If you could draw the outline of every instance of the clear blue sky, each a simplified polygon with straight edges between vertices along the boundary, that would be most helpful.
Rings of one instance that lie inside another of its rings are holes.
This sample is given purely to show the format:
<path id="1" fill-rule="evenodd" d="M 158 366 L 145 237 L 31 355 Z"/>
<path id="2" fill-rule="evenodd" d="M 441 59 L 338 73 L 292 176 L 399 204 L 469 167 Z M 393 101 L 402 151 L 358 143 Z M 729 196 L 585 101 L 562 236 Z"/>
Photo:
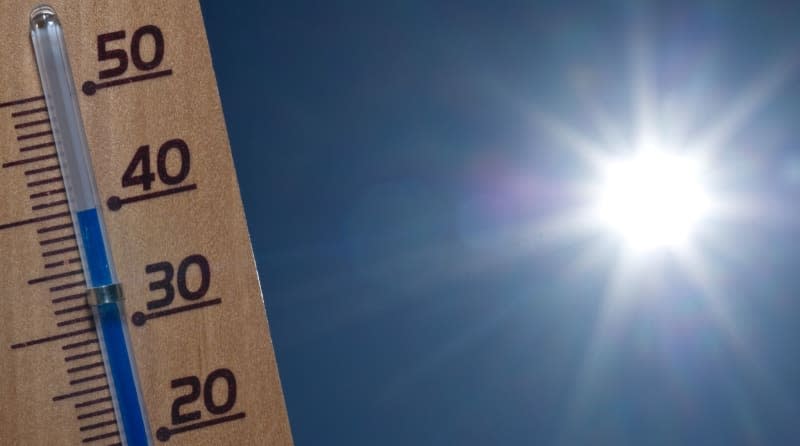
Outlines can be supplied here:
<path id="1" fill-rule="evenodd" d="M 201 1 L 261 280 L 296 445 L 355 445 L 800 445 L 800 320 L 797 198 L 800 191 L 799 105 L 800 6 L 792 2 L 697 1 L 361 2 Z M 538 224 L 574 205 L 567 186 L 587 168 L 545 122 L 558 121 L 589 140 L 603 141 L 608 127 L 628 135 L 638 118 L 634 103 L 638 67 L 643 68 L 658 116 L 671 118 L 689 137 L 723 129 L 719 145 L 717 187 L 754 209 L 728 221 L 707 223 L 712 240 L 699 247 L 712 280 L 693 277 L 691 268 L 667 255 L 647 259 L 624 303 L 609 302 L 609 279 L 617 257 L 608 246 L 588 266 L 576 267 L 601 235 L 580 233 L 551 240 Z"/>

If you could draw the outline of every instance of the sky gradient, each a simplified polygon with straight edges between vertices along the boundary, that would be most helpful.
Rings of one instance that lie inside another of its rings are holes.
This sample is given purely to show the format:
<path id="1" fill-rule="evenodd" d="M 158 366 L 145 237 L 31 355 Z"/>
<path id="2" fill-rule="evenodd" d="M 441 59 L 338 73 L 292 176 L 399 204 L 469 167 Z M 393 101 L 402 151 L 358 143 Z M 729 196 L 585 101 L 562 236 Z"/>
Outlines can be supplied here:
<path id="1" fill-rule="evenodd" d="M 704 1 L 687 2 L 577 1 L 491 2 L 231 2 L 201 1 L 296 445 L 795 445 L 800 443 L 799 279 L 797 198 L 800 191 L 800 150 L 796 133 L 800 116 L 800 7 L 788 2 Z M 682 147 L 702 139 L 714 150 L 713 187 L 735 204 L 737 211 L 706 224 L 698 244 L 699 264 L 664 253 L 637 259 L 619 280 L 621 249 L 611 237 L 590 229 L 591 222 L 569 225 L 559 218 L 581 203 L 575 190 L 592 172 L 578 149 L 590 145 L 614 153 L 629 151 L 637 131 L 649 126 Z"/>

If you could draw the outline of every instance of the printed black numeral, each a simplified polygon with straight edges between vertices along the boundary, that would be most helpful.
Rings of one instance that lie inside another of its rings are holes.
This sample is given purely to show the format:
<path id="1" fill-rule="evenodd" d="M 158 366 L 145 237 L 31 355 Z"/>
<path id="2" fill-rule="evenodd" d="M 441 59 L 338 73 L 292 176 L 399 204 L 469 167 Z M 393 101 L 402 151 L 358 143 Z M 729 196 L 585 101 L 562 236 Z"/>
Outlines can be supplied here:
<path id="1" fill-rule="evenodd" d="M 142 185 L 144 190 L 150 190 L 152 182 L 156 179 L 151 170 L 150 157 L 150 147 L 146 145 L 138 147 L 132 159 L 123 174 L 121 182 L 123 188 L 133 186 Z M 141 174 L 137 176 L 136 172 L 138 166 L 141 166 Z"/>
<path id="2" fill-rule="evenodd" d="M 211 270 L 207 258 L 199 254 L 194 254 L 186 257 L 178 264 L 177 268 L 167 261 L 153 263 L 145 266 L 145 272 L 149 275 L 157 275 L 149 284 L 149 291 L 154 292 L 164 292 L 161 297 L 148 301 L 146 305 L 148 312 L 136 311 L 131 318 L 133 325 L 141 327 L 149 320 L 201 309 L 221 304 L 222 300 L 220 297 L 202 299 L 208 293 L 211 283 Z M 179 296 L 190 303 L 174 304 L 176 293 L 176 289 Z M 190 271 L 196 271 L 196 273 L 192 274 L 193 280 L 189 280 Z"/>
<path id="3" fill-rule="evenodd" d="M 118 211 L 125 205 L 197 190 L 197 184 L 182 184 L 188 177 L 191 166 L 191 157 L 189 147 L 183 139 L 175 138 L 162 143 L 155 156 L 155 167 L 153 165 L 150 145 L 143 145 L 138 147 L 123 173 L 121 179 L 122 189 L 140 186 L 144 192 L 127 196 L 114 195 L 108 198 L 107 205 L 111 211 Z M 165 186 L 159 190 L 150 192 L 157 180 Z"/>
<path id="4" fill-rule="evenodd" d="M 198 253 L 187 257 L 179 264 L 177 271 L 177 282 L 178 294 L 185 299 L 190 300 L 198 300 L 205 296 L 210 286 L 211 274 L 210 267 L 207 259 Z M 168 262 L 159 262 L 145 266 L 145 272 L 148 274 L 163 273 L 162 277 L 156 281 L 150 282 L 149 287 L 150 291 L 164 290 L 164 295 L 161 299 L 152 300 L 147 303 L 148 310 L 152 310 L 164 307 L 169 305 L 174 301 L 175 293 L 175 288 L 173 285 L 173 279 L 175 275 L 175 270 L 172 264 Z M 195 289 L 191 289 L 188 283 L 187 276 L 188 271 L 191 266 L 196 266 L 200 274 L 200 283 Z"/>
<path id="5" fill-rule="evenodd" d="M 175 399 L 172 405 L 171 412 L 172 425 L 176 425 L 196 420 L 201 418 L 201 411 L 197 410 L 181 414 L 181 406 L 195 402 L 201 396 L 201 383 L 198 377 L 194 376 L 179 378 L 171 381 L 171 388 L 175 389 L 186 386 L 190 386 L 190 392 Z"/>
<path id="6" fill-rule="evenodd" d="M 232 371 L 226 368 L 221 368 L 211 372 L 203 382 L 199 377 L 195 376 L 182 377 L 171 381 L 171 389 L 177 389 L 188 386 L 190 391 L 174 399 L 171 408 L 171 429 L 165 426 L 159 428 L 156 432 L 156 438 L 163 442 L 168 441 L 173 435 L 193 430 L 205 428 L 245 418 L 246 414 L 242 412 L 226 415 L 235 406 L 237 395 L 237 386 L 235 377 Z M 199 401 L 202 387 L 203 406 L 212 416 L 204 421 L 198 421 L 203 417 L 201 409 L 182 411 L 183 407 Z M 214 398 L 214 386 L 224 386 L 218 394 L 223 394 L 225 398 L 219 403 Z M 185 424 L 195 421 L 191 424 Z"/>
<path id="7" fill-rule="evenodd" d="M 97 35 L 97 59 L 100 64 L 100 68 L 98 72 L 98 80 L 86 80 L 82 85 L 81 89 L 86 96 L 93 96 L 100 90 L 164 77 L 172 75 L 172 68 L 158 69 L 164 60 L 165 50 L 165 41 L 164 36 L 160 28 L 151 24 L 136 29 L 131 36 L 129 46 L 126 39 L 128 35 L 125 30 L 121 30 Z M 152 52 L 143 49 L 143 43 L 152 43 L 146 47 L 152 47 Z M 135 69 L 129 71 L 131 62 Z"/>
<path id="8" fill-rule="evenodd" d="M 128 56 L 125 50 L 121 49 L 107 49 L 107 43 L 125 38 L 125 31 L 116 31 L 114 32 L 98 35 L 97 40 L 97 50 L 99 62 L 116 59 L 118 63 L 116 67 L 98 71 L 98 79 L 105 79 L 115 77 L 124 74 L 128 67 Z"/>
<path id="9" fill-rule="evenodd" d="M 208 376 L 203 391 L 204 403 L 209 412 L 216 415 L 220 415 L 229 412 L 233 407 L 236 401 L 237 391 L 235 378 L 232 372 L 228 369 L 223 368 L 213 371 Z M 213 395 L 213 390 L 214 382 L 220 379 L 224 379 L 226 386 L 225 401 L 221 404 L 216 404 Z"/>
<path id="10" fill-rule="evenodd" d="M 203 402 L 205 407 L 211 414 L 220 415 L 229 412 L 235 404 L 237 396 L 237 386 L 235 377 L 232 371 L 226 368 L 221 368 L 213 371 L 208 375 L 202 387 Z M 173 389 L 186 386 L 191 388 L 190 392 L 175 399 L 172 405 L 172 424 L 176 425 L 199 419 L 202 413 L 198 410 L 185 413 L 181 413 L 181 406 L 196 402 L 200 396 L 201 381 L 196 375 L 172 380 L 171 385 Z M 220 380 L 224 381 L 225 389 L 223 402 L 219 405 L 214 399 L 213 391 L 215 383 Z"/>
<path id="11" fill-rule="evenodd" d="M 153 25 L 145 25 L 135 31 L 132 37 L 131 44 L 131 56 L 134 64 L 140 71 L 148 71 L 153 69 L 160 65 L 163 60 L 164 54 L 164 40 L 163 35 L 160 29 Z M 142 38 L 147 35 L 151 36 L 154 42 L 154 46 L 155 50 L 151 61 L 144 61 L 140 52 Z"/>
<path id="12" fill-rule="evenodd" d="M 152 274 L 162 272 L 164 276 L 160 279 L 149 283 L 149 287 L 150 291 L 164 290 L 164 296 L 159 299 L 148 301 L 147 306 L 148 310 L 158 309 L 167 306 L 173 302 L 175 294 L 174 286 L 171 284 L 174 276 L 174 269 L 171 263 L 167 262 L 159 262 L 145 266 L 145 273 Z"/>
<path id="13" fill-rule="evenodd" d="M 162 144 L 158 151 L 156 159 L 156 170 L 160 181 L 167 185 L 177 185 L 184 181 L 188 176 L 190 170 L 191 158 L 188 146 L 182 139 L 172 139 Z M 141 185 L 144 191 L 150 190 L 155 179 L 152 169 L 149 145 L 143 145 L 138 148 L 122 175 L 121 182 L 123 188 Z M 179 167 L 176 172 L 169 172 L 167 160 L 171 153 L 176 153 L 179 161 Z"/>
<path id="14" fill-rule="evenodd" d="M 149 71 L 160 65 L 164 56 L 164 37 L 160 29 L 154 25 L 146 25 L 139 28 L 133 33 L 130 49 L 130 58 L 127 51 L 120 48 L 112 49 L 108 48 L 109 43 L 126 39 L 126 32 L 122 30 L 98 35 L 97 42 L 98 61 L 101 62 L 113 60 L 117 60 L 117 66 L 99 71 L 98 78 L 102 80 L 120 76 L 127 71 L 129 64 L 129 59 L 133 61 L 134 66 L 140 71 Z M 149 61 L 144 60 L 141 51 L 142 38 L 149 36 L 153 39 L 154 47 L 154 53 Z"/>

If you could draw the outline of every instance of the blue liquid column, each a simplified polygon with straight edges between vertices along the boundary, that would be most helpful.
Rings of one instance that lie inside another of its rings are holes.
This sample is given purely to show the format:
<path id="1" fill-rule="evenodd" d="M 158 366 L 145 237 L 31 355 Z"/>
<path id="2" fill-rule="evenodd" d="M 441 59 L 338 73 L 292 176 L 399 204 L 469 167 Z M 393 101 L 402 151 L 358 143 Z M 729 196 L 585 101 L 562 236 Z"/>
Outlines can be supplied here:
<path id="1" fill-rule="evenodd" d="M 133 360 L 128 347 L 129 342 L 123 314 L 120 287 L 113 282 L 111 265 L 99 214 L 96 209 L 88 209 L 75 213 L 75 223 L 79 231 L 81 250 L 87 282 L 91 284 L 93 290 L 105 290 L 104 297 L 94 297 L 97 301 L 93 307 L 93 311 L 107 368 L 119 420 L 122 424 L 122 435 L 127 440 L 127 444 L 132 446 L 147 445 L 149 436 L 138 389 Z"/>

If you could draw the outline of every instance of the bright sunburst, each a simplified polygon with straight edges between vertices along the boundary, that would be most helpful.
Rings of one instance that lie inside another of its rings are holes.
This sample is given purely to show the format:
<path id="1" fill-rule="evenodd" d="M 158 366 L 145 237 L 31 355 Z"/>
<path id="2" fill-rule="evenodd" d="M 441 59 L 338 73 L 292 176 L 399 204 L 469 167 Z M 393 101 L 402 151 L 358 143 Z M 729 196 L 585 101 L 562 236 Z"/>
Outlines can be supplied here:
<path id="1" fill-rule="evenodd" d="M 602 169 L 602 178 L 597 187 L 595 216 L 607 229 L 621 238 L 630 251 L 639 252 L 661 249 L 671 250 L 687 246 L 698 227 L 712 211 L 712 198 L 707 190 L 702 177 L 703 171 L 699 161 L 689 156 L 683 156 L 660 149 L 644 149 L 629 158 L 609 160 Z"/>
<path id="2" fill-rule="evenodd" d="M 745 255 L 736 237 L 738 228 L 768 220 L 774 211 L 755 193 L 742 193 L 737 162 L 730 157 L 753 143 L 759 150 L 768 150 L 770 142 L 742 134 L 761 107 L 768 102 L 797 71 L 796 57 L 780 59 L 723 103 L 709 106 L 707 96 L 677 84 L 669 88 L 658 88 L 653 68 L 655 57 L 649 50 L 646 27 L 637 22 L 631 35 L 630 110 L 607 109 L 598 99 L 603 97 L 601 88 L 578 91 L 582 113 L 572 124 L 535 107 L 532 114 L 538 130 L 547 135 L 559 149 L 570 149 L 573 159 L 585 169 L 559 185 L 568 198 L 567 205 L 534 225 L 537 240 L 581 242 L 565 275 L 580 281 L 583 273 L 599 271 L 607 275 L 604 288 L 596 290 L 602 304 L 588 343 L 584 363 L 576 379 L 564 432 L 570 432 L 572 415 L 580 412 L 595 390 L 595 376 L 600 373 L 609 352 L 614 352 L 620 337 L 632 333 L 624 329 L 628 319 L 645 314 L 662 323 L 651 328 L 666 339 L 684 339 L 685 328 L 673 324 L 672 316 L 691 304 L 693 311 L 705 311 L 748 365 L 768 377 L 758 353 L 737 323 L 737 316 L 726 303 L 727 290 L 725 260 Z M 671 287 L 678 274 L 686 274 L 690 288 Z M 653 295 L 674 295 L 676 299 L 648 299 Z"/>

